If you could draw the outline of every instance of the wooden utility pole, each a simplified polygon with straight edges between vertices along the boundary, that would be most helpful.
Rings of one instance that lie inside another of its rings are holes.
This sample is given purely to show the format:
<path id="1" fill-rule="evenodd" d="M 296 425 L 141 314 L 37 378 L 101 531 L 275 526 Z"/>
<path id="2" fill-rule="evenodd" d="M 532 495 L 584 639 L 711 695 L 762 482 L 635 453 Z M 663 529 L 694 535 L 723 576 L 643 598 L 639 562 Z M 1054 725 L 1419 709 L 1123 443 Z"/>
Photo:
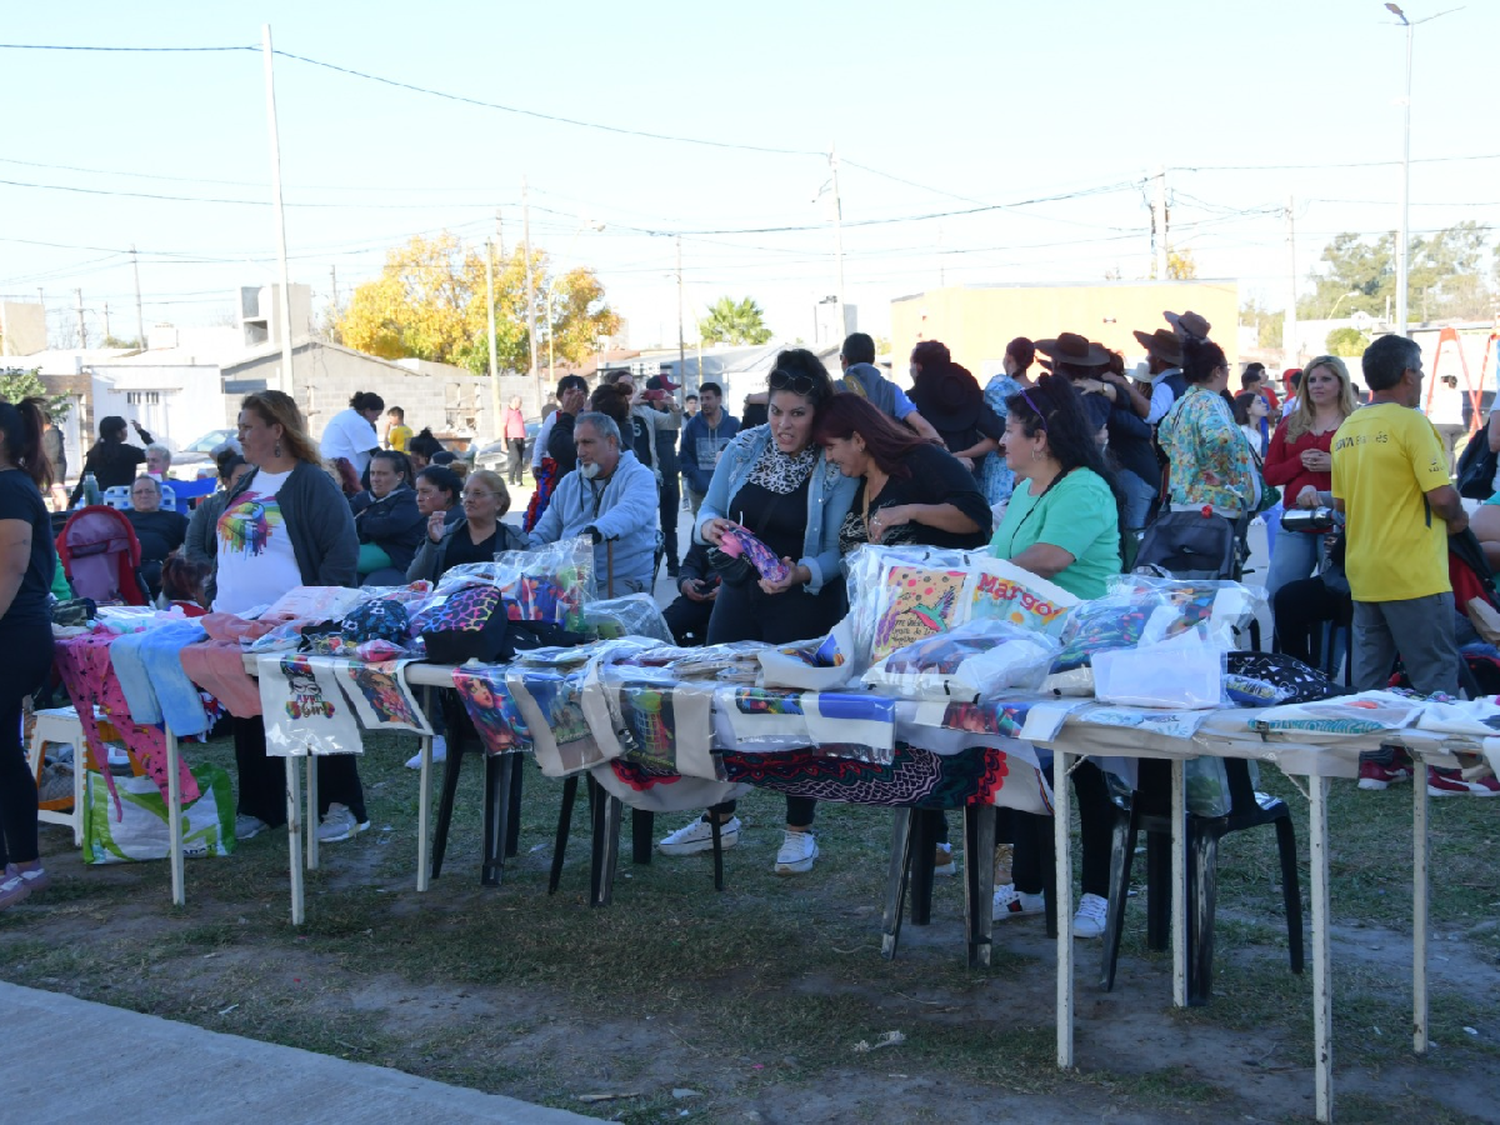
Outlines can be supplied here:
<path id="1" fill-rule="evenodd" d="M 1166 197 L 1166 173 L 1164 167 L 1158 166 L 1155 175 L 1155 191 L 1153 199 L 1153 228 L 1155 259 L 1155 275 L 1157 280 L 1165 281 L 1168 277 L 1168 227 Z"/>
<path id="2" fill-rule="evenodd" d="M 681 389 L 683 383 L 685 368 L 684 300 L 681 237 L 680 233 L 676 238 L 676 266 L 678 299 L 679 359 L 676 381 Z"/>
<path id="3" fill-rule="evenodd" d="M 529 201 L 527 179 L 523 175 L 522 190 L 523 216 L 523 235 L 527 297 L 528 336 L 530 367 L 539 411 L 544 398 L 538 361 L 536 337 L 535 283 L 529 229 Z"/>
<path id="4" fill-rule="evenodd" d="M 143 308 L 136 246 L 132 244 L 130 250 L 134 279 L 138 334 L 137 345 L 138 350 L 145 351 L 147 344 L 144 329 Z"/>
<path id="5" fill-rule="evenodd" d="M 495 439 L 503 438 L 504 434 L 499 432 L 500 409 L 500 399 L 496 351 L 497 343 L 494 285 L 494 247 L 492 242 L 486 240 L 486 282 L 488 325 L 488 343 L 490 386 L 491 426 L 496 428 Z"/>
<path id="6" fill-rule="evenodd" d="M 75 305 L 77 320 L 77 329 L 80 349 L 87 349 L 87 337 L 81 288 L 75 288 Z"/>

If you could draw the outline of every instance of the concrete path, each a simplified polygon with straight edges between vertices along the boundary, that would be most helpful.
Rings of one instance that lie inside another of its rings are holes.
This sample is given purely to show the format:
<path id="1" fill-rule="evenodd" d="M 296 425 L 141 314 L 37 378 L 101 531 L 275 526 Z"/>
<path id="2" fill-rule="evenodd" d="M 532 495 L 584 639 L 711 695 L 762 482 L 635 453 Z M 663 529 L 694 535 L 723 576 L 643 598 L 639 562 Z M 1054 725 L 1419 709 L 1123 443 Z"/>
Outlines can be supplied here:
<path id="1" fill-rule="evenodd" d="M 10 1048 L 0 1055 L 0 1121 L 13 1122 L 85 1123 L 150 1121 L 220 1125 L 228 1121 L 355 1123 L 362 1125 L 484 1122 L 505 1125 L 560 1125 L 598 1120 L 409 1075 L 393 1069 L 338 1059 L 290 1047 L 274 1045 L 0 981 L 0 1023 Z"/>

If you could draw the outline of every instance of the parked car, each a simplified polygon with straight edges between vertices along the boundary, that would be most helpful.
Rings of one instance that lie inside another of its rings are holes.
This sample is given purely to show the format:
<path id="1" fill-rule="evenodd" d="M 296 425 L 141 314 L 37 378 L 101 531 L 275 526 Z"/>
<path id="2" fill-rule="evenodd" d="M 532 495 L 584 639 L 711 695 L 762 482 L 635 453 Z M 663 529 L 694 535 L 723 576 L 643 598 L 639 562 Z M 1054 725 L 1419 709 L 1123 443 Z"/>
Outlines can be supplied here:
<path id="1" fill-rule="evenodd" d="M 190 481 L 216 475 L 217 469 L 213 455 L 215 451 L 237 440 L 237 431 L 233 428 L 213 429 L 174 452 L 170 473 L 172 479 Z"/>
<path id="2" fill-rule="evenodd" d="M 507 441 L 502 439 L 482 447 L 474 458 L 474 467 L 504 473 L 509 463 L 509 449 Z M 524 468 L 529 472 L 535 443 L 542 422 L 528 419 L 525 423 L 526 439 L 523 457 Z"/>

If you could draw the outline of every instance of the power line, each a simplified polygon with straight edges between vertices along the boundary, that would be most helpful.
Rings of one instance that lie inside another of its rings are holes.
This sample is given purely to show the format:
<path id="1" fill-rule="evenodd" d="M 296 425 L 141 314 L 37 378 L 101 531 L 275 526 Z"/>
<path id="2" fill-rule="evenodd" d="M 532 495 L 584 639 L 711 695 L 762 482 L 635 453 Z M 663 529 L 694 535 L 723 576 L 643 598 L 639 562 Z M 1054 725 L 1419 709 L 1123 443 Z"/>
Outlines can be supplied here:
<path id="1" fill-rule="evenodd" d="M 177 53 L 255 51 L 260 49 L 258 45 L 218 46 L 181 46 L 159 47 L 68 45 L 44 44 L 20 44 L 0 43 L 0 49 L 23 50 L 135 53 Z"/>
<path id="2" fill-rule="evenodd" d="M 1256 171 L 1354 169 L 1364 168 L 1395 167 L 1402 165 L 1401 160 L 1375 161 L 1339 163 L 1235 165 L 1214 165 L 1174 166 L 1168 171 L 1181 172 Z M 1411 164 L 1500 160 L 1500 154 L 1489 154 L 1420 158 L 1410 160 Z"/>

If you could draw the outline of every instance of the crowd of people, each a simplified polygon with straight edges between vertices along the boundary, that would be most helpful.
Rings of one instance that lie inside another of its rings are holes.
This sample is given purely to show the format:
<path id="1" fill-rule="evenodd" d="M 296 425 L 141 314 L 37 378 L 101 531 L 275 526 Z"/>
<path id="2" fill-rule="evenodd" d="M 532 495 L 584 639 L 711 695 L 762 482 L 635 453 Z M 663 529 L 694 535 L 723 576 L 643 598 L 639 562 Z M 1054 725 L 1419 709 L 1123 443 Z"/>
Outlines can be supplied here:
<path id="1" fill-rule="evenodd" d="M 1328 622 L 1348 624 L 1353 687 L 1385 687 L 1398 661 L 1418 691 L 1457 693 L 1466 619 L 1449 580 L 1449 540 L 1468 524 L 1436 432 L 1417 408 L 1423 375 L 1419 348 L 1405 337 L 1380 337 L 1360 361 L 1369 403 L 1361 407 L 1346 364 L 1320 355 L 1288 381 L 1283 402 L 1256 364 L 1242 372 L 1240 394 L 1229 395 L 1230 364 L 1203 317 L 1167 314 L 1168 327 L 1134 332 L 1148 362 L 1131 372 L 1120 354 L 1077 334 L 1010 341 L 1001 370 L 984 386 L 938 341 L 922 340 L 909 355 L 909 393 L 880 372 L 872 338 L 854 333 L 843 344 L 837 378 L 809 350 L 786 349 L 737 419 L 712 381 L 679 404 L 672 380 L 611 371 L 593 391 L 579 375 L 564 376 L 532 449 L 533 496 L 520 524 L 506 520 L 525 465 L 526 424 L 516 399 L 498 422 L 510 456 L 504 473 L 476 470 L 371 392 L 358 393 L 314 442 L 293 399 L 273 390 L 246 396 L 237 419 L 237 446 L 218 457 L 219 489 L 186 517 L 161 510 L 160 452 L 137 425 L 145 450 L 127 444 L 124 419 L 106 418 L 85 463 L 100 481 L 131 486 L 131 514 L 153 589 L 232 614 L 268 604 L 293 586 L 387 585 L 440 578 L 450 567 L 587 535 L 595 545 L 595 595 L 650 593 L 663 562 L 678 594 L 663 614 L 679 643 L 791 642 L 825 634 L 849 609 L 844 560 L 867 543 L 984 549 L 1085 599 L 1099 597 L 1164 511 L 1210 512 L 1240 529 L 1257 513 L 1310 512 L 1273 535 L 1266 585 L 1275 612 L 1275 647 L 1308 662 L 1319 658 Z M 35 792 L 17 737 L 21 704 L 51 663 L 46 594 L 56 568 L 42 495 L 54 481 L 39 402 L 0 405 L 0 724 L 1 908 L 46 885 L 36 846 Z M 1072 931 L 1083 938 L 1102 935 L 1108 891 L 1109 813 L 1103 775 L 1087 763 L 1071 774 L 1082 812 L 1083 893 Z M 234 719 L 241 839 L 285 822 L 284 783 L 259 719 Z M 1041 912 L 1049 826 L 1040 818 L 1016 814 L 1003 827 L 1014 848 L 1011 880 L 995 890 L 996 920 Z M 369 825 L 356 759 L 320 757 L 320 840 L 347 840 Z M 658 850 L 674 857 L 739 843 L 740 826 L 731 801 L 664 836 Z M 776 873 L 808 873 L 819 857 L 813 800 L 789 796 Z M 763 577 L 720 548 L 727 533 L 746 529 L 783 563 L 780 577 Z M 1413 777 L 1411 763 L 1389 756 L 1361 762 L 1361 787 L 1378 788 Z M 1431 792 L 1493 794 L 1499 787 L 1433 769 L 1426 780 Z M 936 867 L 952 871 L 951 848 L 941 842 Z M 685 554 L 677 541 L 681 513 L 690 520 Z M 1500 449 L 1500 425 L 1486 435 Z"/>

